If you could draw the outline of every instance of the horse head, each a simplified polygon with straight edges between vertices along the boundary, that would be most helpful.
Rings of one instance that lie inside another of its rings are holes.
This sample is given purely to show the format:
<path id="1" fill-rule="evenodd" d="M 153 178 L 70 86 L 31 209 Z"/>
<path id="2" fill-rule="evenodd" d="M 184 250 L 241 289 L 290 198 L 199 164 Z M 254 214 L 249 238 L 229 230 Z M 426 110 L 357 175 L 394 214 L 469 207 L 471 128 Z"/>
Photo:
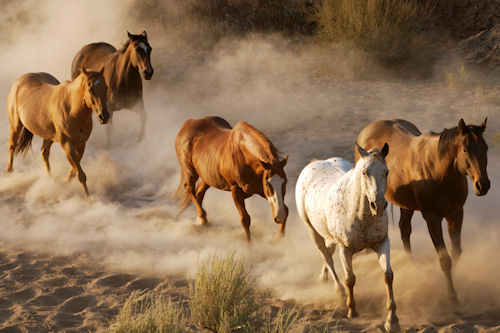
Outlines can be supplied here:
<path id="1" fill-rule="evenodd" d="M 488 147 L 483 137 L 484 130 L 485 132 L 487 117 L 480 126 L 466 125 L 462 118 L 460 120 L 458 126 L 459 134 L 457 138 L 458 151 L 457 154 L 457 165 L 460 172 L 469 176 L 469 177 L 473 183 L 473 187 L 476 195 L 481 196 L 485 195 L 488 191 L 490 187 L 490 181 L 486 170 L 487 164 L 487 153 Z"/>
<path id="2" fill-rule="evenodd" d="M 269 201 L 273 218 L 276 223 L 281 224 L 280 232 L 283 237 L 288 213 L 288 208 L 284 202 L 284 196 L 285 198 L 287 180 L 284 168 L 288 159 L 288 155 L 280 161 L 280 160 L 272 164 L 261 160 L 260 162 L 264 168 L 263 179 L 262 178 L 263 186 L 263 192 L 268 201 Z"/>
<path id="3" fill-rule="evenodd" d="M 87 71 L 83 65 L 81 69 L 81 74 L 83 77 L 84 97 L 84 101 L 87 107 L 93 111 L 97 116 L 98 119 L 101 124 L 105 124 L 108 122 L 110 115 L 107 108 L 107 86 L 103 74 L 104 69 L 102 67 L 99 72 Z"/>
<path id="4" fill-rule="evenodd" d="M 151 80 L 154 71 L 152 66 L 150 57 L 152 49 L 148 41 L 147 34 L 145 30 L 143 33 L 139 35 L 134 35 L 127 32 L 129 40 L 129 47 L 131 47 L 131 56 L 132 64 L 138 67 L 140 72 L 146 80 Z"/>
<path id="5" fill-rule="evenodd" d="M 373 149 L 368 152 L 356 143 L 356 148 L 361 158 L 358 161 L 356 165 L 356 169 L 361 169 L 361 191 L 369 203 L 370 211 L 373 216 L 382 216 L 387 205 L 387 202 L 385 198 L 385 193 L 387 185 L 387 177 L 389 171 L 386 164 L 385 159 L 389 151 L 389 147 L 386 142 L 381 150 Z"/>

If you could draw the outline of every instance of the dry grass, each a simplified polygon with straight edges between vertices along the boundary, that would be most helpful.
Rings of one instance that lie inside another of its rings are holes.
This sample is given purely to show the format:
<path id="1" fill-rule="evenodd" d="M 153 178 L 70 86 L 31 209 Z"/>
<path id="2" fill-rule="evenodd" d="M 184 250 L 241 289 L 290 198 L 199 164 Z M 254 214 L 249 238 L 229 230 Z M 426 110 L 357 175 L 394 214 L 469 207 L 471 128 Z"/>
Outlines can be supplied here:
<path id="1" fill-rule="evenodd" d="M 418 32 L 431 16 L 435 6 L 431 1 L 401 0 L 325 0 L 316 9 L 311 16 L 318 26 L 317 36 L 321 41 L 334 42 L 348 42 L 359 48 L 377 56 L 382 61 L 388 60 L 392 62 L 408 59 L 415 48 L 415 44 L 418 40 Z"/>
<path id="2" fill-rule="evenodd" d="M 186 316 L 182 307 L 164 299 L 164 297 L 156 296 L 151 292 L 142 291 L 134 291 L 127 299 L 124 304 L 119 313 L 111 323 L 109 329 L 109 333 L 143 333 L 147 332 L 170 333 L 179 333 L 190 332 L 186 327 Z"/>
<path id="3" fill-rule="evenodd" d="M 242 257 L 238 256 L 233 252 L 229 252 L 225 257 L 211 256 L 199 263 L 196 275 L 190 282 L 190 301 L 191 319 L 201 328 L 221 333 L 226 332 L 255 332 L 262 319 L 258 312 L 263 304 L 262 296 L 255 287 L 255 283 L 245 265 Z"/>

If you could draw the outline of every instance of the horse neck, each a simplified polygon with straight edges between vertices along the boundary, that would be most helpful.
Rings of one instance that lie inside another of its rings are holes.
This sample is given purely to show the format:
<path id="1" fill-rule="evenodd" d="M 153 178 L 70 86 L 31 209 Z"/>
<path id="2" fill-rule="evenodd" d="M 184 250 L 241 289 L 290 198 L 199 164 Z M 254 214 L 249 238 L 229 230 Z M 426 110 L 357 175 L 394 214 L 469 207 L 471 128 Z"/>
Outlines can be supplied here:
<path id="1" fill-rule="evenodd" d="M 115 66 L 111 66 L 117 74 L 112 76 L 115 77 L 119 80 L 122 79 L 135 72 L 138 72 L 138 68 L 137 65 L 133 66 L 131 58 L 131 52 L 130 48 L 132 47 L 130 43 L 126 50 L 122 51 L 118 51 L 116 56 L 112 58 L 112 61 L 115 62 Z"/>
<path id="2" fill-rule="evenodd" d="M 361 167 L 357 167 L 358 163 L 355 168 L 351 170 L 352 173 L 344 175 L 346 177 L 344 185 L 344 192 L 345 196 L 344 200 L 347 200 L 348 210 L 350 216 L 356 216 L 359 220 L 363 220 L 363 216 L 370 215 L 370 212 L 368 202 L 365 195 L 362 190 L 361 184 L 361 180 L 363 176 Z"/>
<path id="3" fill-rule="evenodd" d="M 73 81 L 63 85 L 63 89 L 65 89 L 65 105 L 69 105 L 69 111 L 72 116 L 77 118 L 82 117 L 91 117 L 92 110 L 85 105 L 84 95 L 85 87 L 83 87 L 82 76 L 80 75 Z"/>
<path id="4" fill-rule="evenodd" d="M 428 166 L 428 171 L 432 178 L 436 180 L 447 181 L 455 181 L 456 179 L 465 176 L 460 173 L 457 164 L 457 149 L 455 145 L 446 148 L 446 151 L 441 153 L 439 150 L 439 144 L 440 136 L 436 135 L 428 139 L 426 147 L 424 149 L 424 160 Z"/>

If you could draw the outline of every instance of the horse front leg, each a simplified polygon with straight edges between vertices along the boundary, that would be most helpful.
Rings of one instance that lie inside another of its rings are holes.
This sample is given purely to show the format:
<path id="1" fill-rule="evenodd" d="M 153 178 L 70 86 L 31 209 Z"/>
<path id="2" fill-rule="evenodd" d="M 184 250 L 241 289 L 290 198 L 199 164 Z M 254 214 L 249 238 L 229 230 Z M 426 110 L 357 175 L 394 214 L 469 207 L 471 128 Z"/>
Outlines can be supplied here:
<path id="1" fill-rule="evenodd" d="M 411 253 L 411 249 L 410 236 L 412 231 L 411 222 L 412 217 L 414 213 L 414 211 L 401 208 L 400 211 L 401 212 L 399 224 L 401 236 L 402 241 L 406 252 L 409 254 Z"/>
<path id="2" fill-rule="evenodd" d="M 463 218 L 463 207 L 461 207 L 446 216 L 445 217 L 448 226 L 448 230 L 451 242 L 451 253 L 453 262 L 456 263 L 458 260 L 462 252 L 461 245 L 461 233 Z"/>
<path id="3" fill-rule="evenodd" d="M 396 305 L 394 300 L 393 289 L 393 272 L 390 263 L 390 241 L 387 235 L 382 242 L 374 246 L 373 249 L 377 254 L 379 262 L 384 272 L 384 279 L 386 287 L 387 297 L 387 309 L 388 313 L 386 321 L 384 325 L 387 332 L 393 332 L 399 330 L 399 320 L 396 314 Z"/>
<path id="4" fill-rule="evenodd" d="M 449 298 L 452 304 L 457 305 L 458 301 L 457 294 L 453 282 L 451 268 L 452 270 L 452 262 L 445 245 L 441 225 L 442 217 L 428 212 L 422 212 L 423 216 L 426 221 L 429 232 L 433 243 L 437 252 L 441 268 L 445 276 L 447 284 Z"/>
<path id="5" fill-rule="evenodd" d="M 344 269 L 345 275 L 345 283 L 348 289 L 347 301 L 346 303 L 348 308 L 348 312 L 347 317 L 350 318 L 358 317 L 359 316 L 356 310 L 353 289 L 355 284 L 356 278 L 353 272 L 352 265 L 352 258 L 353 254 L 351 249 L 341 246 L 340 244 L 340 258 Z"/>
<path id="6" fill-rule="evenodd" d="M 232 196 L 235 204 L 239 212 L 241 219 L 241 223 L 245 231 L 247 243 L 251 242 L 250 229 L 249 231 L 250 225 L 250 221 L 251 223 L 250 217 L 245 207 L 245 201 L 244 194 L 240 188 L 236 185 L 232 185 L 231 188 Z"/>
<path id="7" fill-rule="evenodd" d="M 89 194 L 86 182 L 86 176 L 81 167 L 79 161 L 78 150 L 74 145 L 67 141 L 62 141 L 61 143 L 62 147 L 65 152 L 67 158 L 76 175 L 83 188 L 85 200 L 88 198 Z"/>
<path id="8" fill-rule="evenodd" d="M 134 108 L 133 110 L 137 113 L 140 119 L 140 129 L 139 136 L 137 142 L 138 143 L 142 142 L 145 136 L 145 129 L 147 118 L 147 113 L 145 112 L 144 103 L 144 102 L 141 96 L 140 100 Z"/>
<path id="9" fill-rule="evenodd" d="M 85 150 L 85 144 L 79 145 L 76 149 L 77 162 L 80 163 L 84 152 Z M 73 168 L 73 167 L 70 166 L 70 169 L 66 177 L 66 181 L 69 182 L 75 177 L 75 172 Z"/>

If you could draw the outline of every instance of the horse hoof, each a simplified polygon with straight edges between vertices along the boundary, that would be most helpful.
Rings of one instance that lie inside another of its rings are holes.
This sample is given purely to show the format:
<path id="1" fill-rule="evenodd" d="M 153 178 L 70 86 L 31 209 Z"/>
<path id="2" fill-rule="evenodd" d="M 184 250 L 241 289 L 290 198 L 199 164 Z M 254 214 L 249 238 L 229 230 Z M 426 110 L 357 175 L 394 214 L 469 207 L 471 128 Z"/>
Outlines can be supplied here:
<path id="1" fill-rule="evenodd" d="M 356 310 L 349 310 L 347 316 L 347 318 L 351 319 L 354 318 L 359 317 L 359 315 Z"/>
<path id="2" fill-rule="evenodd" d="M 198 220 L 199 225 L 204 226 L 206 226 L 208 223 L 207 219 L 199 217 L 197 217 L 197 222 Z"/>
<path id="3" fill-rule="evenodd" d="M 385 322 L 384 327 L 385 328 L 386 332 L 390 333 L 399 331 L 400 330 L 399 321 L 397 318 L 391 322 L 389 320 Z"/>
<path id="4" fill-rule="evenodd" d="M 321 273 L 319 276 L 319 278 L 318 278 L 321 283 L 327 283 L 328 281 L 328 275 L 326 274 Z"/>

